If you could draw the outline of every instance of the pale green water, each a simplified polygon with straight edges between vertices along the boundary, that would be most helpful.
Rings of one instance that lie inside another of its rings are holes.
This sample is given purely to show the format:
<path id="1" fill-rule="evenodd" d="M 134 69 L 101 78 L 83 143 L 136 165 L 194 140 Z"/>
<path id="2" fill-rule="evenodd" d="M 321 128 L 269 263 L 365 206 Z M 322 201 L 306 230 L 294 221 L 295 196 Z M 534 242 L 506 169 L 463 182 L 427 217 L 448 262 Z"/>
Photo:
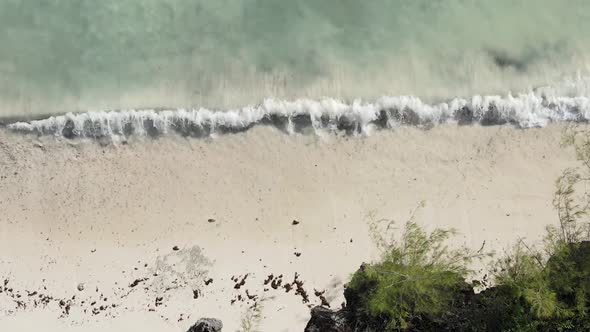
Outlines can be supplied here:
<path id="1" fill-rule="evenodd" d="M 170 107 L 193 106 L 226 107 L 255 103 L 266 97 L 295 98 L 330 96 L 347 99 L 356 97 L 371 98 L 376 96 L 410 94 L 428 99 L 516 91 L 554 82 L 562 77 L 586 72 L 590 57 L 590 1 L 540 0 L 523 1 L 507 0 L 482 1 L 468 0 L 415 0 L 411 1 L 357 0 L 260 1 L 252 0 L 2 0 L 0 7 L 0 115 L 24 115 L 104 108 Z"/>

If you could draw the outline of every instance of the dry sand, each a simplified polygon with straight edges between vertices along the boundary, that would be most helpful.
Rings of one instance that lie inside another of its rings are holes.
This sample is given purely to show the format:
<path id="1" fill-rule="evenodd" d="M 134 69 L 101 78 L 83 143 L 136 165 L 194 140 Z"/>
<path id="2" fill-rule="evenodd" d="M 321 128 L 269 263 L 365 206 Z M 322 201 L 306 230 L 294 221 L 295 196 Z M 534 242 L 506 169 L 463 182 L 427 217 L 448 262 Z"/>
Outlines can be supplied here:
<path id="1" fill-rule="evenodd" d="M 334 308 L 342 303 L 342 285 L 361 262 L 375 258 L 377 253 L 369 237 L 367 222 L 371 218 L 392 218 L 402 223 L 422 200 L 426 205 L 416 213 L 416 220 L 427 227 L 456 227 L 461 233 L 455 241 L 478 249 L 484 240 L 490 249 L 503 250 L 521 236 L 533 241 L 541 235 L 546 224 L 557 221 L 551 203 L 555 179 L 565 167 L 576 165 L 572 151 L 559 147 L 561 125 L 523 131 L 506 126 L 445 126 L 426 131 L 410 128 L 378 132 L 369 137 L 287 136 L 272 128 L 258 127 L 244 133 L 203 140 L 168 136 L 156 140 L 138 139 L 125 145 L 103 146 L 96 143 L 43 138 L 0 132 L 0 280 L 9 278 L 8 287 L 14 290 L 0 293 L 0 331 L 185 331 L 197 318 L 207 316 L 223 319 L 225 332 L 239 330 L 242 318 L 254 302 L 245 294 L 256 295 L 262 312 L 261 331 L 302 331 L 309 317 L 309 310 L 295 290 L 274 289 L 263 283 L 269 274 L 283 274 L 283 284 L 292 281 L 297 271 L 314 306 L 321 302 L 313 290 L 326 290 L 325 297 Z M 241 278 L 248 273 L 244 285 L 236 290 L 232 275 Z M 45 295 L 54 297 L 45 305 L 39 303 Z M 150 278 L 129 287 L 135 279 Z M 18 300 L 28 306 L 17 309 Z M 81 282 L 85 290 L 76 290 Z"/>

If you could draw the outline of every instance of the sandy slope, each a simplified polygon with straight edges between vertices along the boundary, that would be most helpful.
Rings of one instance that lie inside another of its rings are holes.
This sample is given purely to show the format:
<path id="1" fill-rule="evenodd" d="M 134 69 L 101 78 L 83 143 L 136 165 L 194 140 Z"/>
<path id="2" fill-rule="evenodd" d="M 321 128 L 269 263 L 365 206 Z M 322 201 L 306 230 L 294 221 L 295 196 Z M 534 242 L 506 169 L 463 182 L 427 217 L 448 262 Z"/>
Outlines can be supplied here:
<path id="1" fill-rule="evenodd" d="M 456 242 L 479 248 L 484 240 L 499 251 L 519 237 L 537 238 L 546 224 L 556 222 L 551 203 L 554 181 L 564 167 L 575 165 L 572 152 L 559 147 L 560 125 L 541 129 L 518 130 L 508 127 L 469 127 L 443 126 L 427 131 L 410 128 L 378 133 L 366 138 L 349 138 L 304 136 L 290 137 L 270 128 L 256 128 L 246 133 L 203 140 L 170 137 L 115 146 L 30 137 L 0 131 L 0 279 L 9 278 L 13 293 L 0 293 L 0 323 L 1 331 L 28 331 L 42 327 L 50 331 L 123 331 L 144 326 L 143 331 L 182 331 L 199 317 L 211 316 L 223 319 L 227 331 L 236 331 L 250 301 L 230 301 L 247 293 L 267 298 L 262 304 L 262 331 L 301 331 L 308 318 L 308 308 L 296 294 L 262 285 L 268 274 L 284 274 L 284 283 L 292 281 L 294 272 L 298 272 L 313 305 L 320 302 L 313 289 L 326 290 L 326 298 L 337 308 L 341 302 L 341 285 L 361 262 L 376 256 L 367 231 L 368 216 L 404 221 L 421 200 L 426 202 L 415 218 L 426 226 L 457 227 L 462 233 Z M 25 289 L 71 301 L 69 313 L 58 319 L 64 310 L 56 300 L 36 307 Z M 230 277 L 250 274 L 239 290 Z M 16 309 L 15 299 L 17 290 L 29 307 Z M 111 306 L 95 315 L 90 312 L 102 303 Z M 132 289 L 128 284 L 142 277 L 150 278 Z M 84 283 L 84 291 L 76 290 L 78 283 Z M 198 290 L 198 299 L 193 299 L 193 290 Z M 160 295 L 162 306 L 154 304 Z M 212 284 L 203 285 L 211 277 Z"/>

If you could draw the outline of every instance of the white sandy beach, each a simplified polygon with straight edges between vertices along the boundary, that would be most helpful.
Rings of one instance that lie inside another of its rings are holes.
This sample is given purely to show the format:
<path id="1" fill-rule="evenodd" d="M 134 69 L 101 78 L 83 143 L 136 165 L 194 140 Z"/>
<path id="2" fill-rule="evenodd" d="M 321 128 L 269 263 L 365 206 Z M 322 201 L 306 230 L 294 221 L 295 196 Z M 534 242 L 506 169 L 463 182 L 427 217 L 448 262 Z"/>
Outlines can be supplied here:
<path id="1" fill-rule="evenodd" d="M 261 331 L 302 331 L 309 317 L 309 306 L 321 303 L 314 290 L 323 291 L 332 308 L 341 306 L 342 286 L 361 263 L 377 257 L 368 232 L 368 217 L 398 219 L 400 226 L 422 200 L 426 205 L 416 213 L 416 220 L 427 227 L 454 227 L 461 233 L 455 241 L 477 249 L 486 241 L 486 248 L 500 252 L 520 237 L 537 240 L 547 224 L 557 222 L 551 202 L 556 178 L 564 168 L 576 165 L 572 151 L 559 147 L 562 125 L 551 125 L 545 128 L 520 130 L 507 126 L 470 126 L 442 125 L 427 131 L 413 128 L 379 131 L 368 137 L 290 136 L 269 127 L 257 127 L 247 132 L 208 139 L 188 139 L 172 136 L 155 139 L 136 139 L 125 145 L 109 145 L 48 137 L 41 138 L 0 131 L 0 278 L 7 279 L 13 294 L 0 293 L 0 331 L 184 331 L 201 316 L 222 319 L 225 331 L 237 331 L 251 301 L 247 295 L 256 295 L 262 312 Z M 291 282 L 298 272 L 311 301 L 304 305 L 301 296 L 263 284 L 269 274 L 282 275 L 284 283 Z M 45 306 L 33 303 L 40 294 L 70 301 L 69 313 L 53 299 Z M 244 285 L 235 290 L 233 278 L 247 275 Z M 134 280 L 145 278 L 136 287 L 128 287 Z M 28 305 L 17 309 L 17 300 Z M 85 290 L 76 290 L 81 282 Z"/>

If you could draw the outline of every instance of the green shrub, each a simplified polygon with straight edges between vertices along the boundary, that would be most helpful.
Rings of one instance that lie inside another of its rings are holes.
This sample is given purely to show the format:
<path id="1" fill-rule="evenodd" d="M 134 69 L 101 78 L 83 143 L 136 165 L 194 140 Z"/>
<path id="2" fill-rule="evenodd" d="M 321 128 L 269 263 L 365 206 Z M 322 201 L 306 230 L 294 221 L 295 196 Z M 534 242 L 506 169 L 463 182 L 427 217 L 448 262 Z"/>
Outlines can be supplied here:
<path id="1" fill-rule="evenodd" d="M 399 237 L 391 222 L 387 222 L 383 230 L 383 220 L 369 224 L 375 244 L 382 250 L 381 260 L 373 264 L 364 264 L 353 276 L 345 291 L 347 318 L 353 331 L 501 331 L 516 332 L 549 331 L 590 331 L 590 224 L 587 217 L 590 206 L 590 195 L 587 191 L 578 196 L 577 191 L 590 186 L 590 132 L 573 125 L 564 133 L 564 143 L 573 146 L 582 169 L 567 169 L 557 181 L 555 197 L 553 203 L 558 215 L 559 226 L 548 226 L 541 250 L 520 240 L 510 253 L 494 262 L 492 274 L 494 285 L 476 294 L 473 286 L 488 285 L 486 281 L 469 284 L 465 282 L 470 273 L 469 266 L 474 259 L 486 256 L 481 250 L 474 253 L 464 248 L 452 249 L 446 244 L 448 239 L 455 234 L 453 230 L 436 229 L 428 233 L 413 221 L 413 213 Z"/>
<path id="2" fill-rule="evenodd" d="M 380 262 L 369 265 L 364 265 L 353 275 L 345 293 L 348 305 L 355 307 L 355 320 L 363 323 L 375 330 L 388 331 L 396 331 L 410 329 L 417 324 L 437 325 L 443 315 L 454 302 L 463 302 L 464 293 L 473 292 L 472 287 L 464 281 L 469 271 L 468 267 L 474 258 L 484 255 L 480 253 L 472 253 L 465 248 L 451 249 L 446 244 L 448 238 L 455 233 L 451 230 L 436 229 L 428 233 L 412 220 L 406 223 L 400 240 L 391 237 L 387 242 L 384 237 L 388 232 L 379 233 L 375 224 L 372 229 L 383 254 Z M 387 230 L 391 229 L 392 223 L 387 223 Z"/>

